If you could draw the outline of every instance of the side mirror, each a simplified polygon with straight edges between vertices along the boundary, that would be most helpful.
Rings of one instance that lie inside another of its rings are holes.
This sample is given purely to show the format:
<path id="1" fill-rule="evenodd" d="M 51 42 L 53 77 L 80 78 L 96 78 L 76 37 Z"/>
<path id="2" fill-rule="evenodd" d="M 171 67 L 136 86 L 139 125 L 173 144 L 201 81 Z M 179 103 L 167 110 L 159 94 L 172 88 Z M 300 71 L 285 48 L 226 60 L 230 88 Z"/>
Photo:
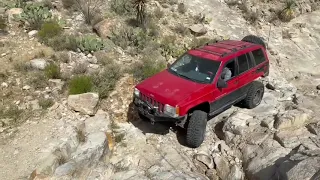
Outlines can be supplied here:
<path id="1" fill-rule="evenodd" d="M 219 79 L 217 83 L 217 87 L 220 88 L 226 88 L 227 87 L 227 83 L 223 80 L 219 78 Z"/>
<path id="2" fill-rule="evenodd" d="M 167 68 L 168 68 L 172 65 L 170 63 L 167 63 Z"/>

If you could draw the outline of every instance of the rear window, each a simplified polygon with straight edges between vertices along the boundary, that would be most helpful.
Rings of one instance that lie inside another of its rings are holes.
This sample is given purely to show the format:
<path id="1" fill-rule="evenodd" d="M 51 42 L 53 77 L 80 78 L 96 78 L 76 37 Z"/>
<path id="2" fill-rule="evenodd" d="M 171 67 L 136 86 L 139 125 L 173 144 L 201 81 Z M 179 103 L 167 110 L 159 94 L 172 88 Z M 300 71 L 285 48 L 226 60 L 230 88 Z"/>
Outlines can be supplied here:
<path id="1" fill-rule="evenodd" d="M 265 61 L 266 60 L 263 52 L 262 49 L 260 49 L 252 51 L 252 54 L 254 58 L 256 66 L 257 65 L 258 65 Z"/>

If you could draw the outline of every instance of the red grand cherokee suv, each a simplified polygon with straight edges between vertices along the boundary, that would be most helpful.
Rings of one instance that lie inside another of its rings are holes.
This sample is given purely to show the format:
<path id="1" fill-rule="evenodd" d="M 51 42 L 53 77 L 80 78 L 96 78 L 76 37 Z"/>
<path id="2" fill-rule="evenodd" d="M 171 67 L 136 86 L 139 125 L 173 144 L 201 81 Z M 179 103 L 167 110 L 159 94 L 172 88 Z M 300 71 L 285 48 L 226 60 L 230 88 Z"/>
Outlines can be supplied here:
<path id="1" fill-rule="evenodd" d="M 189 147 L 195 148 L 200 146 L 204 140 L 206 127 L 208 118 L 226 110 L 236 103 L 241 103 L 248 108 L 253 108 L 259 105 L 263 97 L 264 91 L 264 86 L 261 82 L 256 80 L 260 77 L 264 77 L 269 75 L 269 62 L 264 41 L 258 37 L 253 35 L 249 35 L 240 40 L 225 40 L 210 44 L 206 44 L 200 47 L 191 49 L 178 58 L 172 65 L 168 65 L 168 68 L 143 81 L 135 86 L 134 93 L 134 103 L 138 111 L 140 116 L 145 117 L 150 120 L 153 125 L 156 122 L 172 121 L 177 125 L 187 129 L 186 142 Z"/>

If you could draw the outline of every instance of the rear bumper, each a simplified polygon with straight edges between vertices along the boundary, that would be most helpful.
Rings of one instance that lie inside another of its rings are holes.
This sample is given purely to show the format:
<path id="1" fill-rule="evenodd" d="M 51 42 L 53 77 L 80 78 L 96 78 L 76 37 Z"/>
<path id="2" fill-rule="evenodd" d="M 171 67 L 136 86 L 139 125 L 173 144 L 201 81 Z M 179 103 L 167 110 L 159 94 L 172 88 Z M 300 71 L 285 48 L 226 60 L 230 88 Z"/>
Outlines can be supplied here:
<path id="1" fill-rule="evenodd" d="M 159 113 L 157 108 L 152 106 L 144 101 L 143 101 L 137 97 L 134 97 L 134 98 L 133 102 L 138 112 L 148 118 L 152 123 L 157 122 L 173 122 L 177 123 L 184 120 L 188 116 L 171 117 L 167 115 L 161 113 L 161 114 Z"/>

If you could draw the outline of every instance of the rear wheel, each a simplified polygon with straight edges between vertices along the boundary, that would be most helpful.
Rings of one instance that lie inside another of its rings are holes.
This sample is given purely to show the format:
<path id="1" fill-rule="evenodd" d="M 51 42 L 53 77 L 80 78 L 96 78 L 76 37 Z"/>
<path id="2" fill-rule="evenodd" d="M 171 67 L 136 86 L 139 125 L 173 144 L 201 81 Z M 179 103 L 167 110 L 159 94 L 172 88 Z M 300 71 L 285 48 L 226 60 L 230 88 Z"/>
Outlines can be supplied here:
<path id="1" fill-rule="evenodd" d="M 260 37 L 253 35 L 248 35 L 244 37 L 241 41 L 249 42 L 252 43 L 262 45 L 265 49 L 266 47 L 266 46 L 264 42 Z"/>
<path id="2" fill-rule="evenodd" d="M 253 81 L 248 91 L 246 98 L 244 100 L 244 106 L 249 109 L 255 108 L 256 107 L 260 104 L 264 94 L 264 87 L 263 83 L 262 83 L 258 81 Z"/>
<path id="3" fill-rule="evenodd" d="M 187 128 L 186 142 L 187 146 L 191 147 L 192 148 L 196 148 L 200 146 L 204 140 L 205 136 L 206 127 L 207 123 L 207 113 L 203 111 L 199 110 L 195 110 L 192 114 L 189 120 Z"/>

